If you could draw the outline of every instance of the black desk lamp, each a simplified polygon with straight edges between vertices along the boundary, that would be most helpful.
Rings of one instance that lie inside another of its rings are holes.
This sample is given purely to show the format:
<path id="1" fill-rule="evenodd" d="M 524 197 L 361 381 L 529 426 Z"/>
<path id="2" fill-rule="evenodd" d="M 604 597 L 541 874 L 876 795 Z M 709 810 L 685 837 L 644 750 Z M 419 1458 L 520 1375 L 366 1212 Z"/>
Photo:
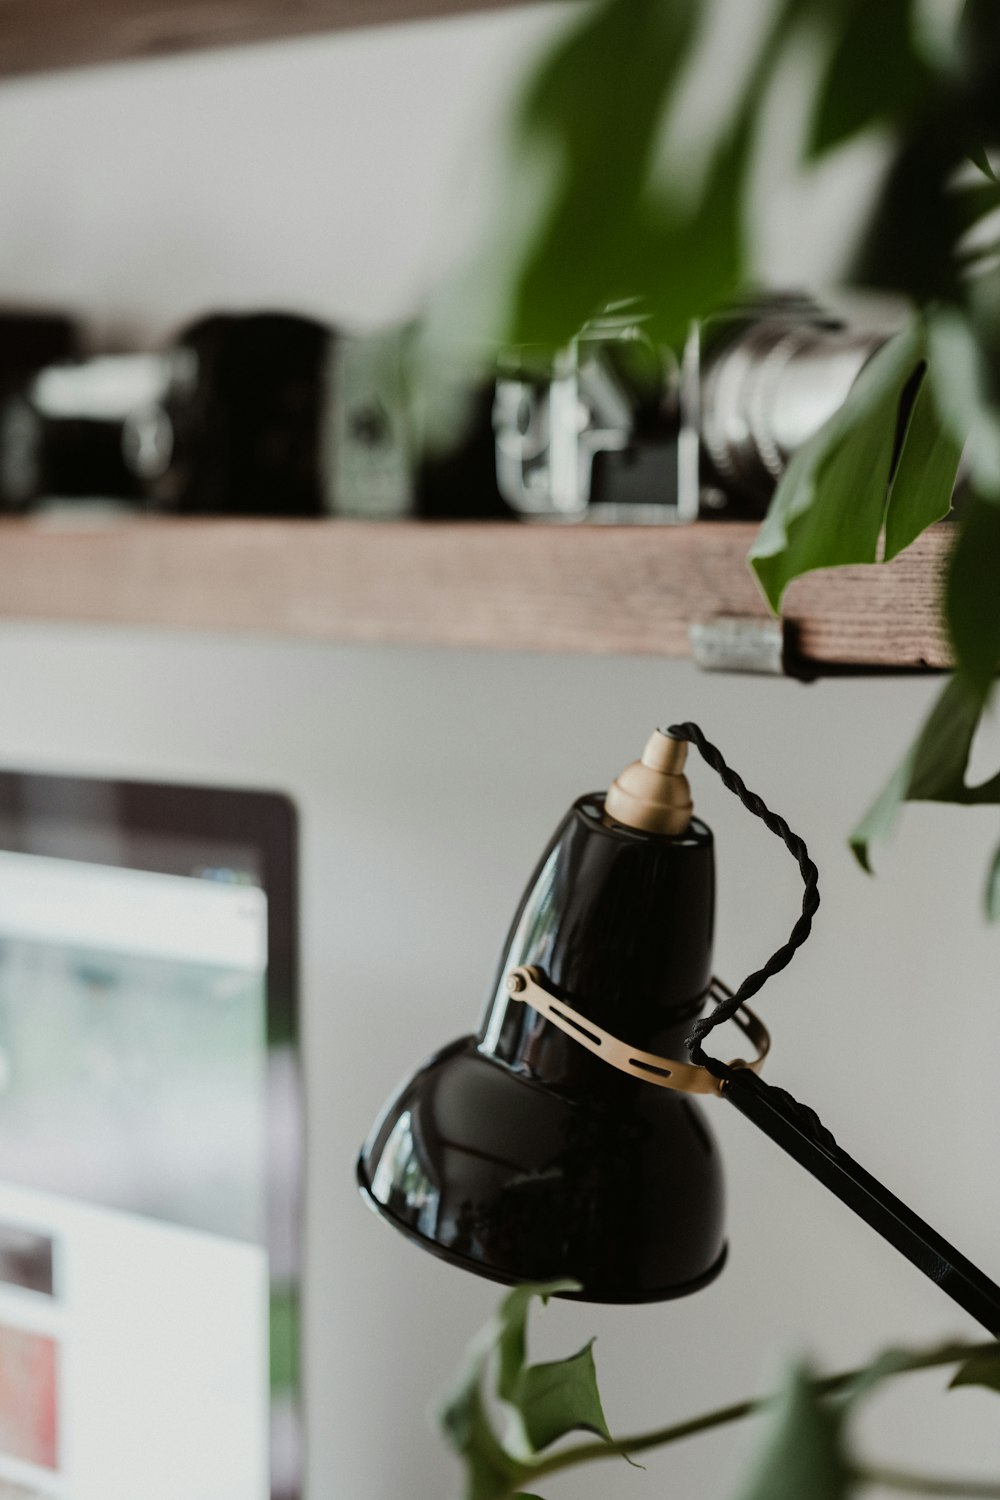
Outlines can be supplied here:
<path id="1" fill-rule="evenodd" d="M 376 1210 L 419 1244 L 458 1265 L 505 1283 L 574 1278 L 585 1301 L 642 1302 L 681 1296 L 711 1282 L 726 1260 L 719 1151 L 692 1094 L 715 1094 L 732 1104 L 873 1227 L 994 1335 L 1000 1336 L 1000 1288 L 843 1151 L 812 1111 L 757 1076 L 770 1040 L 764 1027 L 743 1005 L 806 939 L 818 901 L 816 871 L 801 840 L 747 788 L 693 724 L 653 733 L 640 760 L 627 768 L 608 791 L 575 801 L 543 855 L 514 918 L 481 1030 L 434 1055 L 388 1104 L 358 1160 L 359 1186 Z M 799 863 L 805 886 L 803 910 L 787 944 L 734 994 L 711 975 L 715 869 L 712 832 L 693 813 L 683 765 L 690 740 L 731 790 L 785 842 Z M 756 1049 L 755 1061 L 722 1063 L 706 1055 L 702 1045 L 711 1028 L 731 1017 Z M 675 1061 L 687 1044 L 691 1061 Z"/>

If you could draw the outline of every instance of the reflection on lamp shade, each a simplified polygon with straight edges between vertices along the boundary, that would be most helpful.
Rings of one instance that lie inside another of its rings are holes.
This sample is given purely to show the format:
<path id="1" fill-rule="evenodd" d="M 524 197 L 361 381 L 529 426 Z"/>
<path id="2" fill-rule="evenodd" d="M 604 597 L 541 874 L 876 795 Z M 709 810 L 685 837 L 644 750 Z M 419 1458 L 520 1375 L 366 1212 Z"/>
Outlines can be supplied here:
<path id="1" fill-rule="evenodd" d="M 380 1214 L 424 1247 L 456 1264 L 502 1282 L 574 1278 L 587 1301 L 640 1302 L 670 1298 L 698 1289 L 719 1273 L 725 1258 L 720 1154 L 698 1106 L 685 1096 L 615 1071 L 534 1010 L 509 996 L 504 979 L 517 965 L 533 965 L 553 994 L 637 1049 L 683 1058 L 685 1034 L 704 1004 L 710 983 L 714 893 L 713 841 L 709 828 L 694 818 L 681 836 L 663 836 L 622 826 L 608 819 L 603 795 L 590 795 L 574 803 L 539 863 L 512 925 L 480 1032 L 457 1041 L 431 1058 L 388 1104 L 364 1148 L 357 1168 L 362 1191 Z"/>

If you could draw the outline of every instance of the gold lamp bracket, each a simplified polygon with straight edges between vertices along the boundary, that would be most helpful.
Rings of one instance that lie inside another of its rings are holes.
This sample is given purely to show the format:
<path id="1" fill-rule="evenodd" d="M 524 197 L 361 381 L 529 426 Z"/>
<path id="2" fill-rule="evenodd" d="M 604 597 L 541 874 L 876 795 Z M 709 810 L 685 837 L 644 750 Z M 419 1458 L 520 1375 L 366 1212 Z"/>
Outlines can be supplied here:
<path id="1" fill-rule="evenodd" d="M 722 1095 L 724 1083 L 701 1065 L 677 1061 L 635 1048 L 600 1027 L 544 987 L 537 968 L 519 965 L 506 976 L 506 991 L 513 999 L 528 1004 L 575 1041 L 620 1071 L 657 1086 L 692 1094 Z M 758 1055 L 750 1062 L 739 1058 L 729 1061 L 729 1068 L 747 1068 L 759 1073 L 770 1046 L 770 1035 L 761 1020 L 745 1007 L 733 1017 L 735 1023 L 755 1048 Z M 732 993 L 721 981 L 713 978 L 709 996 L 718 1001 Z"/>

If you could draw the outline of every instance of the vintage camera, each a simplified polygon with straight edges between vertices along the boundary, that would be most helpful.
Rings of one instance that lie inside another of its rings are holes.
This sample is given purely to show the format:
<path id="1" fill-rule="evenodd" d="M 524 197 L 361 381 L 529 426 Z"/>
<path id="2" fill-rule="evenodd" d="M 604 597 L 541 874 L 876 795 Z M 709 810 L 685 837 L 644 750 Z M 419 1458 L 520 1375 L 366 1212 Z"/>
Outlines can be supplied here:
<path id="1" fill-rule="evenodd" d="M 690 456 L 698 461 L 681 477 L 686 489 L 696 486 L 700 513 L 733 513 L 751 517 L 762 516 L 790 459 L 839 409 L 867 362 L 901 324 L 901 309 L 884 302 L 867 301 L 840 312 L 795 294 L 752 302 L 701 323 L 694 329 L 685 350 L 682 370 L 681 409 L 682 429 L 691 435 Z"/>
<path id="2" fill-rule="evenodd" d="M 212 314 L 188 325 L 160 352 L 79 357 L 66 342 L 37 335 L 29 342 L 24 318 L 7 338 L 0 318 L 0 368 L 9 367 L 9 380 L 0 380 L 0 507 L 12 511 L 95 502 L 102 508 L 141 508 L 180 514 L 300 517 L 334 515 L 370 519 L 409 517 L 503 517 L 512 514 L 496 489 L 491 382 L 465 393 L 473 417 L 458 447 L 444 453 L 424 453 L 416 441 L 408 328 L 354 336 L 294 314 Z"/>
<path id="3" fill-rule="evenodd" d="M 0 500 L 9 494 L 20 495 L 31 483 L 34 469 L 33 440 L 35 425 L 29 412 L 25 412 L 21 394 L 41 369 L 53 363 L 69 361 L 78 357 L 78 329 L 69 317 L 60 313 L 22 309 L 0 309 Z"/>
<path id="4" fill-rule="evenodd" d="M 638 303 L 616 303 L 544 367 L 517 350 L 462 392 L 470 417 L 460 442 L 448 452 L 426 452 L 418 441 L 407 328 L 354 337 L 304 317 L 281 313 L 219 314 L 199 319 L 160 352 L 79 358 L 72 324 L 59 319 L 0 313 L 0 507 L 19 512 L 52 502 L 88 500 L 183 514 L 458 518 L 669 523 L 712 517 L 760 517 L 790 457 L 839 408 L 868 360 L 900 323 L 900 309 L 874 305 L 846 314 L 798 296 L 764 298 L 708 319 L 693 330 L 680 361 L 652 341 Z"/>
<path id="5" fill-rule="evenodd" d="M 324 480 L 321 472 L 319 434 L 325 402 L 323 376 L 331 335 L 326 328 L 307 319 L 282 314 L 214 315 L 191 324 L 162 352 L 55 360 L 33 370 L 5 394 L 0 411 L 0 503 L 9 510 L 24 510 L 53 501 L 93 499 L 101 502 L 189 513 L 310 515 L 323 508 Z"/>
<path id="6" fill-rule="evenodd" d="M 501 360 L 493 407 L 497 489 L 515 514 L 530 518 L 652 522 L 694 518 L 682 513 L 690 498 L 679 492 L 680 384 L 678 365 L 668 351 L 657 348 L 647 336 L 638 304 L 623 302 L 592 323 L 545 370 L 532 369 L 526 359 L 511 353 Z"/>
<path id="7" fill-rule="evenodd" d="M 762 516 L 791 456 L 838 410 L 866 363 L 902 322 L 900 307 L 872 302 L 838 310 L 796 294 L 757 299 L 694 326 L 679 364 L 650 343 L 635 304 L 625 304 L 592 325 L 540 377 L 507 367 L 498 378 L 494 412 L 497 484 L 514 512 L 532 518 L 675 523 L 706 517 L 756 518 Z"/>

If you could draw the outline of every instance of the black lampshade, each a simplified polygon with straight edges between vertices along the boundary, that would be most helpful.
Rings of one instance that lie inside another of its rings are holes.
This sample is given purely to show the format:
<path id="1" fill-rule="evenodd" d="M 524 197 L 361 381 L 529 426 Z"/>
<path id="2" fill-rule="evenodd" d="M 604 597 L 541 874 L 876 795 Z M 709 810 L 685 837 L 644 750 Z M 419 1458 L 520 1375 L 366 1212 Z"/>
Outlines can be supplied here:
<path id="1" fill-rule="evenodd" d="M 719 1093 L 993 1334 L 1000 1337 L 1000 1287 L 846 1152 L 811 1108 L 756 1076 L 769 1044 L 766 1027 L 743 1006 L 771 975 L 781 972 L 808 936 L 818 903 L 818 873 L 802 839 L 743 782 L 694 723 L 651 734 L 643 753 L 601 794 L 575 802 L 542 857 L 513 922 L 481 1030 L 436 1054 L 387 1106 L 363 1151 L 357 1169 L 362 1191 L 376 1210 L 415 1241 L 451 1262 L 505 1283 L 573 1278 L 587 1301 L 640 1302 L 676 1297 L 704 1286 L 725 1263 L 720 1160 L 714 1141 L 688 1091 Z M 803 877 L 802 910 L 787 941 L 733 993 L 711 978 L 714 877 L 712 833 L 693 813 L 683 759 L 689 740 L 746 808 L 787 845 Z M 728 1017 L 734 1019 L 758 1051 L 753 1061 L 684 1060 L 685 1037 L 710 994 L 720 1002 L 695 1030 L 699 1039 Z"/>
<path id="2" fill-rule="evenodd" d="M 719 1273 L 725 1258 L 720 1154 L 698 1105 L 683 1094 L 659 1088 L 609 1067 L 530 1007 L 509 997 L 504 978 L 519 965 L 535 966 L 550 991 L 636 1048 L 683 1059 L 685 1034 L 705 1003 L 711 976 L 714 882 L 713 835 L 697 818 L 677 837 L 641 831 L 609 821 L 602 793 L 575 802 L 539 862 L 512 925 L 481 1029 L 433 1056 L 386 1107 L 362 1153 L 357 1169 L 362 1190 L 379 1213 L 426 1248 L 456 1264 L 505 1283 L 574 1277 L 587 1301 L 638 1302 L 671 1298 L 698 1289 Z"/>

